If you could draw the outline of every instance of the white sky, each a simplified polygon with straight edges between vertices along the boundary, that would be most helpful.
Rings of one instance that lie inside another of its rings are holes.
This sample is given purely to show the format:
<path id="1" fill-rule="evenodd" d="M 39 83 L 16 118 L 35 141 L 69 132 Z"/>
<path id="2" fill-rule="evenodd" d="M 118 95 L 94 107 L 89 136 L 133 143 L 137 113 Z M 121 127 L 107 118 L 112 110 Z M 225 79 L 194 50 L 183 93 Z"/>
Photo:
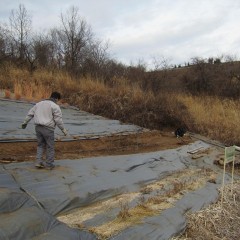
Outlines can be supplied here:
<path id="1" fill-rule="evenodd" d="M 240 32 L 239 28 L 240 16 L 240 0 L 86 0 L 0 0 L 0 22 L 8 22 L 11 10 L 18 10 L 19 4 L 23 4 L 28 12 L 32 17 L 32 22 L 34 30 L 39 31 L 43 31 L 60 25 L 60 14 L 65 13 L 72 6 L 78 7 L 80 16 L 91 26 L 93 32 L 100 39 L 110 41 L 110 49 L 113 58 L 126 64 L 135 64 L 140 60 L 149 64 L 155 59 L 165 59 L 169 60 L 169 64 L 183 64 L 190 61 L 194 57 L 208 58 L 209 57 L 218 57 L 224 54 L 239 57 L 240 49 Z"/>

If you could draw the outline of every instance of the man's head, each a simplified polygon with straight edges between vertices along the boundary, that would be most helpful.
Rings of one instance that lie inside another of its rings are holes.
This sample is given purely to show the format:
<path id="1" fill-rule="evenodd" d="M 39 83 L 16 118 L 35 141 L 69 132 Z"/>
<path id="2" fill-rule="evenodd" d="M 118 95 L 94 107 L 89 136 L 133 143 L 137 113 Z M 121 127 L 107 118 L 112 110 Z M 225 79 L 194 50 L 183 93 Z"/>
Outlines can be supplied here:
<path id="1" fill-rule="evenodd" d="M 58 92 L 52 92 L 51 96 L 49 97 L 52 98 L 58 101 L 61 99 L 61 94 Z"/>

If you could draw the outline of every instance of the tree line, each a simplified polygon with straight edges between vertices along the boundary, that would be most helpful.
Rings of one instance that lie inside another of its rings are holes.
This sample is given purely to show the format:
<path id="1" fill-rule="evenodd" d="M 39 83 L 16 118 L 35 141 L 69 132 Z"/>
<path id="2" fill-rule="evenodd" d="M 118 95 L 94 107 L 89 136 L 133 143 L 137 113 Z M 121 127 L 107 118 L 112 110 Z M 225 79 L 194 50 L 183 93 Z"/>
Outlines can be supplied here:
<path id="1" fill-rule="evenodd" d="M 73 77 L 89 76 L 95 78 L 108 78 L 113 74 L 123 74 L 125 69 L 124 65 L 115 61 L 110 57 L 109 48 L 109 43 L 96 38 L 91 28 L 85 20 L 80 17 L 78 7 L 71 7 L 65 13 L 61 13 L 60 18 L 60 26 L 52 28 L 46 33 L 34 33 L 32 29 L 32 23 L 30 15 L 24 5 L 20 4 L 17 10 L 12 10 L 9 19 L 9 24 L 0 24 L 0 64 L 9 62 L 19 67 L 25 67 L 31 72 L 37 69 L 45 68 L 53 71 L 57 69 L 66 71 Z"/>
<path id="2" fill-rule="evenodd" d="M 136 83 L 145 91 L 151 91 L 155 94 L 168 91 L 179 91 L 194 94 L 200 94 L 217 95 L 237 98 L 240 94 L 240 72 L 239 61 L 232 57 L 226 56 L 204 59 L 197 57 L 191 59 L 191 62 L 182 67 L 177 68 L 172 66 L 167 59 L 153 57 L 153 70 L 147 71 L 146 65 L 143 61 L 139 61 L 136 65 L 127 66 L 117 61 L 111 57 L 109 42 L 97 38 L 92 30 L 90 25 L 79 15 L 79 11 L 77 7 L 70 7 L 65 13 L 61 13 L 60 18 L 60 25 L 49 30 L 45 33 L 35 33 L 32 28 L 32 19 L 24 5 L 20 4 L 18 8 L 11 11 L 8 24 L 4 24 L 0 23 L 0 66 L 9 63 L 21 68 L 27 68 L 31 73 L 38 69 L 46 69 L 53 72 L 58 70 L 66 72 L 75 79 L 79 80 L 83 77 L 88 77 L 103 81 L 110 86 L 116 84 L 116 79 L 127 79 L 131 85 Z"/>

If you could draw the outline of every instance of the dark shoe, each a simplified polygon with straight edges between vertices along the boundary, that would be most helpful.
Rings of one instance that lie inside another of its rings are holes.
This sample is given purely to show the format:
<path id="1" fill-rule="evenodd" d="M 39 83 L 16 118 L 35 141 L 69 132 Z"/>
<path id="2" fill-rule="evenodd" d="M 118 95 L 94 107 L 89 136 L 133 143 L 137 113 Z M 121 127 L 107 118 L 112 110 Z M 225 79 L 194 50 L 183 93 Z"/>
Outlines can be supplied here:
<path id="1" fill-rule="evenodd" d="M 36 162 L 35 167 L 40 169 L 45 168 L 44 164 L 42 163 L 37 163 Z"/>
<path id="2" fill-rule="evenodd" d="M 53 170 L 55 166 L 56 165 L 48 165 L 44 167 L 46 168 L 44 169 L 49 170 Z"/>

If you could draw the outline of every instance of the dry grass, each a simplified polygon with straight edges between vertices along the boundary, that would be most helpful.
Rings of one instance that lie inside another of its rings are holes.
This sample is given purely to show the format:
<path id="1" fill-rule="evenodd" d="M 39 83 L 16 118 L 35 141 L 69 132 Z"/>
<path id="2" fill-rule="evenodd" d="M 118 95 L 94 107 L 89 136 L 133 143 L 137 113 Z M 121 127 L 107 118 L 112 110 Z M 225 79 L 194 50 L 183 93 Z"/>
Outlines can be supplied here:
<path id="1" fill-rule="evenodd" d="M 20 100 L 21 98 L 21 94 L 16 92 L 15 93 L 15 98 L 16 100 Z"/>
<path id="2" fill-rule="evenodd" d="M 231 193 L 231 185 L 225 186 L 225 191 L 223 204 L 221 204 L 221 200 L 207 208 L 198 212 L 190 214 L 187 217 L 188 221 L 187 228 L 183 235 L 172 240 L 198 240 L 202 239 L 207 240 L 238 240 L 240 235 L 239 223 L 240 215 L 240 191 L 239 187 L 240 181 L 234 183 L 233 188 L 233 193 Z"/>
<path id="3" fill-rule="evenodd" d="M 235 101 L 227 99 L 223 100 L 216 97 L 208 97 L 206 96 L 202 97 L 198 97 L 183 95 L 178 95 L 177 97 L 186 107 L 191 118 L 189 122 L 188 119 L 184 119 L 186 125 L 193 131 L 201 133 L 209 137 L 226 143 L 227 144 L 234 144 L 239 145 L 240 143 L 239 137 L 240 131 L 240 105 L 239 101 Z"/>
<path id="4" fill-rule="evenodd" d="M 119 196 L 117 196 L 112 199 L 107 200 L 93 204 L 89 206 L 79 210 L 74 210 L 73 212 L 66 214 L 68 215 L 59 216 L 58 219 L 66 223 L 72 227 L 76 227 L 78 224 L 88 220 L 94 217 L 95 215 L 100 214 L 103 212 L 106 212 L 121 205 L 125 203 L 125 199 L 128 199 L 128 201 L 131 201 L 139 197 L 139 193 L 127 193 Z"/>
<path id="5" fill-rule="evenodd" d="M 155 214 L 155 212 L 149 208 L 140 206 L 138 206 L 130 210 L 128 210 L 128 215 L 123 218 L 122 217 L 121 215 L 118 215 L 118 217 L 112 221 L 97 227 L 93 227 L 89 229 L 93 233 L 97 234 L 100 239 L 108 239 L 108 238 L 129 227 L 141 223 L 143 218 L 149 216 L 151 216 Z"/>
<path id="6" fill-rule="evenodd" d="M 12 98 L 11 97 L 11 92 L 9 90 L 5 90 L 4 95 L 5 93 L 5 98 L 8 99 Z"/>
<path id="7" fill-rule="evenodd" d="M 112 236 L 113 236 L 127 228 L 143 222 L 146 217 L 159 215 L 164 210 L 173 206 L 178 199 L 181 199 L 184 193 L 198 189 L 205 185 L 207 180 L 211 178 L 214 173 L 209 169 L 207 172 L 200 169 L 187 170 L 179 171 L 157 182 L 148 185 L 139 190 L 140 192 L 125 194 L 112 199 L 106 200 L 79 210 L 74 210 L 74 212 L 58 218 L 60 220 L 73 227 L 77 227 L 84 228 L 84 221 L 94 218 L 95 215 L 99 214 L 103 214 L 110 209 L 116 208 L 120 209 L 114 219 L 95 227 L 89 227 L 88 230 L 98 235 L 99 239 L 107 239 Z M 130 207 L 130 202 L 135 201 L 137 202 L 134 206 Z M 146 196 L 146 194 L 151 194 L 151 196 Z M 150 193 L 154 191 L 154 194 Z"/>
<path id="8" fill-rule="evenodd" d="M 196 132 L 227 144 L 233 144 L 240 145 L 239 134 L 240 136 L 240 102 L 227 99 L 223 100 L 216 97 L 200 96 L 192 96 L 183 94 L 160 92 L 157 96 L 150 91 L 143 91 L 137 83 L 130 83 L 124 79 L 113 79 L 111 86 L 107 85 L 100 80 L 93 80 L 88 77 L 84 78 L 76 79 L 71 78 L 68 74 L 60 72 L 49 72 L 45 70 L 40 70 L 36 71 L 30 75 L 28 71 L 11 67 L 0 68 L 0 81 L 2 89 L 8 89 L 14 93 L 15 99 L 22 98 L 32 100 L 38 100 L 49 97 L 52 91 L 60 91 L 64 98 L 64 102 L 74 105 L 83 110 L 106 117 L 134 124 L 151 129 L 162 129 L 165 127 L 171 127 L 173 128 L 185 125 L 190 132 Z"/>
<path id="9" fill-rule="evenodd" d="M 124 220 L 131 216 L 130 211 L 129 213 L 130 208 L 128 204 L 128 202 L 121 202 L 120 205 L 121 210 L 120 211 L 117 216 L 119 218 Z"/>
<path id="10" fill-rule="evenodd" d="M 48 98 L 53 90 L 59 91 L 63 94 L 67 95 L 67 92 L 69 96 L 69 94 L 72 89 L 78 89 L 76 88 L 76 84 L 69 76 L 59 73 L 51 73 L 41 70 L 43 71 L 37 71 L 32 74 L 33 75 L 28 75 L 20 77 L 14 80 L 14 88 L 13 90 L 15 94 L 16 95 L 22 96 L 26 99 L 31 100 L 40 100 L 46 98 Z"/>

